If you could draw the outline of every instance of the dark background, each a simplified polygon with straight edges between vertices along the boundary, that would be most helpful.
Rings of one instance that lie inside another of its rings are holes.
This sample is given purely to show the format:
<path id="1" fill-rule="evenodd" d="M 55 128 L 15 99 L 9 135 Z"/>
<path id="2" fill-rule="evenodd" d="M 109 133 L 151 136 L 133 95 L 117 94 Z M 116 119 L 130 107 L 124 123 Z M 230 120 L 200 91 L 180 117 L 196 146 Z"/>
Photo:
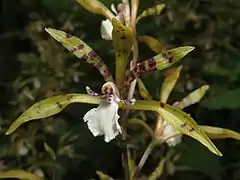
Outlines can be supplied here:
<path id="1" fill-rule="evenodd" d="M 33 121 L 21 127 L 16 133 L 8 137 L 4 135 L 8 127 L 24 110 L 37 101 L 53 95 L 75 92 L 85 93 L 85 85 L 90 86 L 94 89 L 99 90 L 104 80 L 94 68 L 73 56 L 57 43 L 44 31 L 44 27 L 51 27 L 71 33 L 81 38 L 101 56 L 114 73 L 114 53 L 111 41 L 102 40 L 100 34 L 100 24 L 104 17 L 90 14 L 73 0 L 20 0 L 16 1 L 0 0 L 0 145 L 0 169 L 22 168 L 33 172 L 40 169 L 47 179 L 85 179 L 96 178 L 95 171 L 100 170 L 116 178 L 123 178 L 123 172 L 121 164 L 121 149 L 116 141 L 106 144 L 101 137 L 93 138 L 82 119 L 83 115 L 93 106 L 81 104 L 70 105 L 60 114 L 42 121 Z M 138 35 L 150 35 L 155 37 L 167 47 L 175 47 L 185 45 L 191 45 L 197 48 L 180 62 L 183 66 L 180 79 L 170 99 L 169 103 L 180 99 L 193 90 L 204 84 L 210 84 L 210 90 L 200 103 L 186 109 L 199 124 L 203 124 L 228 128 L 240 132 L 240 50 L 240 0 L 151 0 L 146 1 L 140 0 L 140 11 L 159 3 L 166 3 L 166 8 L 161 16 L 149 17 L 141 20 L 137 26 Z M 218 158 L 194 140 L 184 137 L 183 143 L 171 150 L 175 153 L 179 153 L 182 155 L 173 168 L 174 174 L 162 177 L 162 179 L 194 179 L 236 180 L 240 179 L 240 142 L 229 139 L 213 141 L 223 154 L 223 158 Z M 153 96 L 157 101 L 162 80 L 162 72 L 156 72 L 143 75 L 143 80 Z M 150 157 L 144 169 L 145 174 L 150 173 L 158 162 L 162 152 L 168 151 L 167 147 L 163 146 L 156 149 Z M 144 60 L 154 55 L 145 44 L 140 44 L 140 59 Z M 45 141 L 57 154 L 57 160 L 53 161 L 42 145 Z M 149 142 L 146 138 L 140 144 L 138 154 L 139 158 Z M 117 3 L 118 1 L 101 0 L 108 8 L 112 2 Z M 148 124 L 154 124 L 154 118 L 150 113 Z M 18 150 L 25 149 L 25 153 Z"/>

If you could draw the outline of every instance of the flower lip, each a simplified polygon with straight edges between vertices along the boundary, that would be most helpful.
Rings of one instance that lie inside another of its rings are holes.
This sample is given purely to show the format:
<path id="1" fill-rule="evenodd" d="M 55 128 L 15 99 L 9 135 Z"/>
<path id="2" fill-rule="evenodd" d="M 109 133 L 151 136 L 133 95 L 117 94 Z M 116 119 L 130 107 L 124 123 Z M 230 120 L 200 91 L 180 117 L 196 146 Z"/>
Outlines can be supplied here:
<path id="1" fill-rule="evenodd" d="M 93 91 L 87 86 L 86 89 L 87 93 L 92 96 L 97 96 L 101 97 L 101 100 L 99 105 L 98 108 L 94 108 L 89 111 L 83 116 L 84 122 L 87 122 L 88 127 L 91 132 L 94 136 L 98 136 L 103 135 L 105 136 L 105 142 L 108 142 L 115 138 L 117 135 L 122 133 L 121 128 L 121 127 L 118 122 L 119 117 L 118 113 L 118 109 L 119 107 L 118 103 L 121 102 L 125 104 L 132 104 L 136 101 L 134 100 L 121 100 L 118 96 L 119 92 L 115 84 L 111 82 L 106 82 L 102 87 L 102 92 L 103 94 L 101 95 Z"/>

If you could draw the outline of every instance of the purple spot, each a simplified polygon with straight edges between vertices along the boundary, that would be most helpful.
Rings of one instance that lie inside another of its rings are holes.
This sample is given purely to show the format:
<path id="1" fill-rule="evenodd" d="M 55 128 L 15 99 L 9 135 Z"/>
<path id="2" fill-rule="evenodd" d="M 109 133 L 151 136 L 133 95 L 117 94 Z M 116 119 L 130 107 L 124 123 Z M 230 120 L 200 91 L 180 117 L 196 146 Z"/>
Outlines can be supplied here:
<path id="1" fill-rule="evenodd" d="M 66 38 L 71 38 L 73 36 L 71 34 L 67 33 L 66 36 Z"/>
<path id="2" fill-rule="evenodd" d="M 76 52 L 77 48 L 73 47 L 71 50 L 72 53 Z"/>
<path id="3" fill-rule="evenodd" d="M 82 50 L 84 47 L 83 43 L 82 45 L 81 43 L 78 47 L 78 50 Z"/>
<path id="4" fill-rule="evenodd" d="M 88 59 L 88 57 L 85 53 L 82 57 L 83 60 L 87 61 Z"/>
<path id="5" fill-rule="evenodd" d="M 97 57 L 97 56 L 96 52 L 92 51 L 87 54 L 90 56 L 91 60 L 92 59 L 96 57 Z"/>
<path id="6" fill-rule="evenodd" d="M 157 70 L 156 69 L 156 61 L 153 59 L 151 59 L 148 61 L 149 65 L 148 63 L 149 67 L 149 72 Z"/>

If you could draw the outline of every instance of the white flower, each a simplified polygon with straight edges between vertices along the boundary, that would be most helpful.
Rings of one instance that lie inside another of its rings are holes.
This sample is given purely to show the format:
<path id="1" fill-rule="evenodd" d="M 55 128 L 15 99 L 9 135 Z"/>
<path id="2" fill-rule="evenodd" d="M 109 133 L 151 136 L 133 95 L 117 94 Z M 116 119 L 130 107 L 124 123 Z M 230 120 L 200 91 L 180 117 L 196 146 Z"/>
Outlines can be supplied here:
<path id="1" fill-rule="evenodd" d="M 169 147 L 173 147 L 180 143 L 182 139 L 182 137 L 176 129 L 175 129 L 171 126 L 164 120 L 163 120 L 161 116 L 160 117 L 159 115 L 158 120 L 156 127 L 155 134 L 158 139 L 163 142 L 167 143 Z"/>
<path id="2" fill-rule="evenodd" d="M 99 108 L 94 108 L 89 111 L 83 116 L 84 122 L 87 122 L 88 127 L 91 132 L 94 136 L 99 136 L 104 135 L 105 137 L 105 142 L 108 142 L 115 138 L 119 133 L 122 133 L 121 128 L 118 122 L 119 117 L 118 113 L 118 109 L 119 107 L 118 103 L 121 102 L 125 104 L 132 104 L 136 101 L 134 100 L 122 100 L 118 98 L 119 94 L 119 92 L 115 84 L 111 82 L 106 82 L 102 87 L 102 91 L 103 95 L 99 95 L 99 94 L 93 91 L 88 87 L 86 87 L 86 89 L 89 95 L 94 96 L 99 96 L 101 97 L 101 101 L 98 107 Z"/>
<path id="3" fill-rule="evenodd" d="M 112 40 L 112 33 L 113 27 L 111 22 L 109 21 L 111 20 L 105 19 L 107 20 L 103 20 L 101 24 L 101 35 L 102 39 L 107 40 Z"/>
<path id="4" fill-rule="evenodd" d="M 173 136 L 174 135 L 178 133 L 178 131 L 168 124 L 167 123 L 165 120 L 163 123 L 164 124 L 164 128 L 162 136 L 165 137 L 166 140 L 165 141 L 168 145 L 169 147 L 173 147 L 180 143 L 182 139 L 181 137 L 182 137 L 181 135 Z M 174 137 L 171 137 L 172 136 Z"/>
<path id="5" fill-rule="evenodd" d="M 113 101 L 112 102 L 108 102 L 108 100 L 104 99 L 102 99 L 100 103 L 98 108 L 94 108 L 87 112 L 83 118 L 85 122 L 87 122 L 89 130 L 91 131 L 94 136 L 98 136 L 103 135 L 105 136 L 105 141 L 108 142 L 115 138 L 120 132 L 121 134 L 121 128 L 118 122 L 119 117 L 118 112 L 118 103 Z"/>

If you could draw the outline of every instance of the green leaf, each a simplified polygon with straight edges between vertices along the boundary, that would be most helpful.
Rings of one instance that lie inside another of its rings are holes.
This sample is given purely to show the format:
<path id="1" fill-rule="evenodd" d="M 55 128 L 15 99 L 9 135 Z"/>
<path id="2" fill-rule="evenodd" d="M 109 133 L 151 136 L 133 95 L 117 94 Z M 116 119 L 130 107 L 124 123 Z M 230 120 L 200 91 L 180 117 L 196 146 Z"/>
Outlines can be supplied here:
<path id="1" fill-rule="evenodd" d="M 170 75 L 165 78 L 163 83 L 161 87 L 160 97 L 160 101 L 164 103 L 166 103 L 170 94 L 175 86 L 176 83 L 179 77 L 180 72 L 182 68 L 182 66 L 180 66 L 174 70 Z"/>
<path id="2" fill-rule="evenodd" d="M 221 93 L 210 99 L 206 100 L 203 101 L 202 105 L 210 109 L 222 109 L 226 108 L 231 109 L 240 107 L 240 100 L 239 102 L 240 96 L 240 88 L 235 88 L 237 89 L 228 90 Z"/>
<path id="3" fill-rule="evenodd" d="M 236 132 L 232 130 L 218 127 L 214 127 L 210 126 L 200 125 L 200 127 L 208 136 L 209 137 L 212 139 L 219 139 L 232 138 L 238 140 L 240 140 L 240 133 Z"/>
<path id="4" fill-rule="evenodd" d="M 88 63 L 93 65 L 101 74 L 104 77 L 105 81 L 113 81 L 113 78 L 108 68 L 102 60 L 97 54 L 97 53 L 92 50 L 85 42 L 80 39 L 65 32 L 58 30 L 50 28 L 45 28 L 46 31 L 56 40 L 61 43 L 64 47 L 70 51 L 76 56 L 81 59 L 82 59 Z"/>
<path id="5" fill-rule="evenodd" d="M 117 87 L 119 88 L 122 86 L 123 80 L 125 74 L 126 66 L 127 66 L 129 62 L 129 58 L 128 58 L 132 48 L 133 42 L 133 34 L 131 30 L 122 24 L 116 19 L 114 19 L 116 18 L 112 19 L 113 29 L 112 33 L 113 39 L 113 44 L 115 49 L 116 61 L 116 72 L 115 76 L 116 82 Z"/>
<path id="6" fill-rule="evenodd" d="M 205 85 L 196 90 L 192 92 L 187 96 L 181 100 L 182 101 L 176 103 L 176 107 L 180 108 L 181 109 L 182 109 L 189 106 L 199 102 L 205 94 L 206 92 L 209 88 L 209 86 L 207 85 Z"/>
<path id="7" fill-rule="evenodd" d="M 115 17 L 113 13 L 103 4 L 100 1 L 96 0 L 77 0 L 78 3 L 83 7 L 90 12 L 94 14 L 99 14 L 104 16 L 110 20 Z"/>
<path id="8" fill-rule="evenodd" d="M 0 172 L 0 179 L 5 178 L 13 178 L 25 180 L 42 180 L 44 179 L 39 176 L 23 170 L 19 170 L 15 169 L 13 170 L 11 170 Z"/>
<path id="9" fill-rule="evenodd" d="M 100 171 L 96 171 L 97 174 L 100 180 L 113 180 L 113 178 L 107 175 Z"/>
<path id="10" fill-rule="evenodd" d="M 136 22 L 137 22 L 141 19 L 145 17 L 151 16 L 160 15 L 162 11 L 165 7 L 165 4 L 159 4 L 151 8 L 149 8 L 143 11 L 137 18 Z"/>
<path id="11" fill-rule="evenodd" d="M 181 110 L 177 108 L 164 103 L 160 103 L 160 107 L 158 101 L 137 100 L 134 105 L 126 105 L 122 107 L 125 109 L 144 110 L 148 110 L 158 112 L 163 118 L 167 123 L 180 132 L 189 136 L 199 141 L 211 151 L 215 154 L 219 156 L 222 156 L 221 152 L 219 151 L 209 138 L 200 128 L 197 124 L 191 117 L 191 116 L 187 114 Z"/>
<path id="12" fill-rule="evenodd" d="M 161 53 L 163 52 L 165 48 L 164 47 L 159 41 L 154 38 L 150 36 L 138 36 L 138 41 L 140 42 L 144 42 L 153 52 L 157 53 Z"/>
<path id="13" fill-rule="evenodd" d="M 153 99 L 151 95 L 148 91 L 144 84 L 140 78 L 137 79 L 137 80 L 139 91 L 140 94 L 143 99 L 148 100 L 152 100 Z"/>
<path id="14" fill-rule="evenodd" d="M 53 160 L 57 159 L 56 158 L 56 155 L 52 148 L 46 143 L 44 141 L 44 146 L 45 150 L 46 150 Z"/>
<path id="15" fill-rule="evenodd" d="M 84 103 L 95 104 L 99 104 L 100 100 L 99 98 L 88 96 L 90 95 L 84 94 L 67 94 L 65 95 L 60 95 L 49 98 L 41 101 L 33 105 L 24 112 L 22 114 L 17 120 L 13 122 L 8 130 L 7 129 L 6 135 L 10 134 L 14 131 L 21 125 L 29 121 L 48 117 L 56 114 L 60 112 L 68 105 L 72 103 Z"/>
<path id="16" fill-rule="evenodd" d="M 126 91 L 126 90 L 134 79 L 138 78 L 140 75 L 146 72 L 150 72 L 158 70 L 162 70 L 167 68 L 171 66 L 177 62 L 193 50 L 194 50 L 194 47 L 190 46 L 182 46 L 184 47 L 180 47 L 164 51 L 162 54 L 159 54 L 155 56 L 150 59 L 143 62 L 139 64 L 131 71 L 126 74 L 123 88 L 124 90 L 122 91 Z"/>
<path id="17" fill-rule="evenodd" d="M 166 162 L 166 158 L 163 158 L 160 162 L 156 168 L 151 174 L 149 177 L 149 180 L 156 180 L 163 174 L 163 170 L 165 162 Z"/>

